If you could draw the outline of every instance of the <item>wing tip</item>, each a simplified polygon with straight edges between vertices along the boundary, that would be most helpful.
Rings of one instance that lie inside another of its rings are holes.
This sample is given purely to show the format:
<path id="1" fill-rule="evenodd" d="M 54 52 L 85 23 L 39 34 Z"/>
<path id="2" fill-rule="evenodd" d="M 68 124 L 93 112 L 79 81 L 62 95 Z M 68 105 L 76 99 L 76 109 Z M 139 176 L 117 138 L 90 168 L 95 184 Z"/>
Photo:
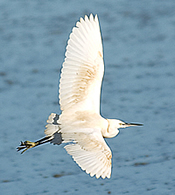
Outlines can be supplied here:
<path id="1" fill-rule="evenodd" d="M 80 17 L 79 21 L 77 23 L 81 22 L 79 23 L 81 23 L 85 21 L 93 21 L 98 22 L 99 20 L 98 21 L 98 16 L 96 13 L 95 15 L 92 13 L 90 13 L 88 17 L 87 13 L 84 17 Z M 77 26 L 77 25 L 76 24 L 76 26 Z"/>

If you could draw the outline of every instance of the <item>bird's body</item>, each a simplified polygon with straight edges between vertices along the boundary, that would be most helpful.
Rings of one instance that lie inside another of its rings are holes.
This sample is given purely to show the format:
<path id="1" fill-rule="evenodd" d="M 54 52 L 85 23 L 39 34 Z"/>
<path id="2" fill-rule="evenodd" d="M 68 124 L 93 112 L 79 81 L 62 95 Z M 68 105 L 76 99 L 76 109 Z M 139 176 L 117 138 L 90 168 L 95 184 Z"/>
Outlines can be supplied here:
<path id="1" fill-rule="evenodd" d="M 56 144 L 66 143 L 65 148 L 80 167 L 92 176 L 105 178 L 106 177 L 110 178 L 111 174 L 111 162 L 112 154 L 110 149 L 103 138 L 110 138 L 116 136 L 119 132 L 118 128 L 122 128 L 139 125 L 140 124 L 131 124 L 115 119 L 105 119 L 100 114 L 100 103 L 101 85 L 104 72 L 103 51 L 100 29 L 97 14 L 94 18 L 92 13 L 89 18 L 85 15 L 85 19 L 80 18 L 80 20 L 73 29 L 69 39 L 62 70 L 59 88 L 59 101 L 62 112 L 60 116 L 53 113 L 48 118 L 45 132 L 46 137 L 36 142 L 22 142 L 18 149 L 18 150 L 31 148 L 46 142 L 50 142 Z"/>

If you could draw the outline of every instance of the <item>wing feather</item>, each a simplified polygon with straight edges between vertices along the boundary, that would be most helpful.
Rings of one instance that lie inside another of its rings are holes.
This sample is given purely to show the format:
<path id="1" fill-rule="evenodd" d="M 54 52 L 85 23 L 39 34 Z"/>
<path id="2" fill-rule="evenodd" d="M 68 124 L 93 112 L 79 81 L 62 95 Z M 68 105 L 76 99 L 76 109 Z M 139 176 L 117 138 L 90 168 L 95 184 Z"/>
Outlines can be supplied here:
<path id="1" fill-rule="evenodd" d="M 85 19 L 82 18 L 77 22 L 70 35 L 66 49 L 65 59 L 62 70 L 59 88 L 59 94 L 60 106 L 62 111 L 68 111 L 69 109 L 78 110 L 91 110 L 99 114 L 100 108 L 100 100 L 101 84 L 103 76 L 104 69 L 103 56 L 102 43 L 100 29 L 98 19 L 96 14 L 95 19 L 92 13 L 89 18 L 85 15 Z"/>
<path id="2" fill-rule="evenodd" d="M 109 148 L 101 135 L 96 133 L 89 134 L 81 133 L 81 137 L 79 133 L 73 136 L 73 140 L 77 143 L 66 145 L 65 148 L 70 155 L 71 155 L 74 160 L 82 169 L 86 171 L 86 173 L 92 175 L 90 176 L 94 176 L 94 175 L 98 178 L 101 176 L 103 178 L 107 177 L 110 178 L 111 172 L 111 160 L 112 156 L 111 151 Z M 64 138 L 64 133 L 63 136 Z"/>

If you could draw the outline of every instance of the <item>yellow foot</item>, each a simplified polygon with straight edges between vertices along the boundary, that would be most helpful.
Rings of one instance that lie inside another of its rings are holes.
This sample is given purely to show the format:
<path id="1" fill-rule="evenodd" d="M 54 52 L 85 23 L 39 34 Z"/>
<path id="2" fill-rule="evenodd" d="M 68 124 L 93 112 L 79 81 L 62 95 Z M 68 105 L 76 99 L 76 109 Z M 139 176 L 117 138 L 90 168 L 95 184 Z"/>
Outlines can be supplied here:
<path id="1" fill-rule="evenodd" d="M 27 150 L 31 148 L 32 148 L 38 145 L 38 142 L 25 141 L 25 142 L 23 142 L 21 141 L 21 145 L 19 147 L 17 147 L 17 151 L 23 150 L 21 153 L 21 154 L 24 153 Z M 24 150 L 23 149 L 24 149 Z"/>

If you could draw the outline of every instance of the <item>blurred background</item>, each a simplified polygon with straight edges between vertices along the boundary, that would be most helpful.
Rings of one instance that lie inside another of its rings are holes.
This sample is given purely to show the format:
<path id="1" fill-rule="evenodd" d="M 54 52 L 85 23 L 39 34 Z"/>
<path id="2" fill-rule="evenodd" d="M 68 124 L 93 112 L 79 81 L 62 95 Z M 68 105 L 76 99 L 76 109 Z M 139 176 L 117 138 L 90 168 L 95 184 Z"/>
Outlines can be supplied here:
<path id="1" fill-rule="evenodd" d="M 134 195 L 138 194 L 171 195 L 175 194 L 175 71 L 175 0 L 162 1 L 158 0 L 100 0 L 87 1 L 55 0 L 44 1 L 38 0 L 1 0 L 0 5 L 0 128 L 0 184 L 1 194 L 25 195 L 52 194 L 129 194 Z M 121 130 L 119 136 L 112 139 L 106 139 L 113 153 L 113 162 L 112 175 L 110 179 L 100 179 L 92 178 L 81 170 L 73 161 L 63 148 L 65 146 L 54 146 L 50 144 L 30 150 L 22 155 L 15 151 L 21 140 L 29 140 L 33 141 L 43 137 L 47 118 L 51 112 L 60 113 L 58 101 L 58 84 L 67 41 L 72 28 L 80 18 L 89 13 L 98 14 L 101 28 L 104 50 L 105 71 L 101 103 L 101 113 L 106 118 L 118 118 L 128 122 L 137 122 L 144 123 L 144 127 L 135 127 Z"/>

